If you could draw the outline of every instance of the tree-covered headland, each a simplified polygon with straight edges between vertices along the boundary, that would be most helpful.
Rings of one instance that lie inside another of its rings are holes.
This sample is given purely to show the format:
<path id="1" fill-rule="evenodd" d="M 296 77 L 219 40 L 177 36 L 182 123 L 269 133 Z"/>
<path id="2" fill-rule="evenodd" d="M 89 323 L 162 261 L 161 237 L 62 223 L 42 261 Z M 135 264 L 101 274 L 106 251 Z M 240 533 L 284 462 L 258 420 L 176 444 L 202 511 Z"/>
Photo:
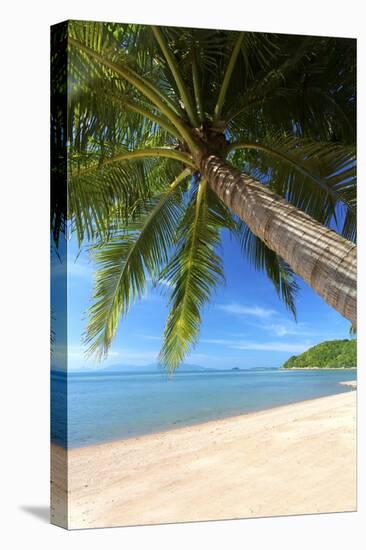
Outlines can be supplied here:
<path id="1" fill-rule="evenodd" d="M 294 368 L 355 368 L 357 365 L 357 343 L 356 339 L 337 340 L 327 341 L 314 346 L 298 356 L 292 356 L 284 363 L 283 368 L 289 369 Z"/>

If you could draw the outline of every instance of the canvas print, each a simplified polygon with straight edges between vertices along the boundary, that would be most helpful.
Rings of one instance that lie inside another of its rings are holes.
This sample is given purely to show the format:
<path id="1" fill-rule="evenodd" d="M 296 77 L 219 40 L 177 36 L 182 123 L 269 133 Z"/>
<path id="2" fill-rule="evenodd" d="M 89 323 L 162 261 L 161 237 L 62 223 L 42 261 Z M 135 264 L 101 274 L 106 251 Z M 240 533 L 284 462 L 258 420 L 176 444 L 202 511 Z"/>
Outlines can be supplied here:
<path id="1" fill-rule="evenodd" d="M 352 511 L 356 505 L 356 40 L 346 38 L 68 20 L 51 28 L 51 523 L 70 529 L 123 526 Z"/>

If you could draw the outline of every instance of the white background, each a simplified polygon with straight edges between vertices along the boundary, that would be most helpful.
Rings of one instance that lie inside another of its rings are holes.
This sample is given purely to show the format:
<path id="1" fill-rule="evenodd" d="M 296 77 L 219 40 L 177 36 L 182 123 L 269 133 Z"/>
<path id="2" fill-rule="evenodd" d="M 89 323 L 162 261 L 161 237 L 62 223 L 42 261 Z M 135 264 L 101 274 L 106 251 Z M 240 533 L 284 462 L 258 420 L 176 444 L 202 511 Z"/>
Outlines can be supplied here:
<path id="1" fill-rule="evenodd" d="M 49 166 L 49 25 L 69 18 L 103 20 L 292 33 L 349 36 L 359 38 L 358 70 L 359 120 L 359 210 L 360 246 L 365 250 L 365 157 L 360 155 L 365 146 L 365 33 L 361 2 L 336 0 L 260 1 L 255 2 L 226 0 L 222 2 L 191 0 L 175 1 L 137 0 L 130 2 L 101 0 L 84 2 L 73 0 L 19 2 L 8 0 L 1 8 L 0 127 L 1 149 L 0 180 L 0 245 L 1 403 L 0 539 L 7 539 L 2 548 L 79 548 L 85 545 L 89 548 L 210 549 L 222 548 L 277 549 L 358 549 L 365 546 L 366 496 L 366 465 L 365 411 L 366 407 L 364 348 L 365 316 L 362 311 L 365 301 L 364 285 L 359 284 L 359 340 L 361 340 L 359 366 L 359 509 L 356 513 L 130 528 L 120 528 L 67 532 L 47 524 L 49 488 L 49 270 L 48 260 Z M 359 281 L 366 281 L 365 269 L 359 261 Z"/>

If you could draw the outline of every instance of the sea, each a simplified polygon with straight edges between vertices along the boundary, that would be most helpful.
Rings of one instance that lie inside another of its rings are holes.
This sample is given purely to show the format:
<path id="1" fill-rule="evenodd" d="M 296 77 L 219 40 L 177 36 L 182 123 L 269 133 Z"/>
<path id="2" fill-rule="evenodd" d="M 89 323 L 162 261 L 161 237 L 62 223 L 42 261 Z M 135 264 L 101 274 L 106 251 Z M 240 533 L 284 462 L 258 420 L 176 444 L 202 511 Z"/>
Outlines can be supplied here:
<path id="1" fill-rule="evenodd" d="M 211 370 L 195 372 L 177 372 L 172 376 L 159 372 L 73 372 L 65 373 L 53 372 L 51 376 L 51 441 L 65 448 L 75 448 L 148 434 L 270 408 L 353 390 L 339 382 L 357 379 L 355 369 L 330 370 L 311 370 L 253 369 L 243 370 Z"/>

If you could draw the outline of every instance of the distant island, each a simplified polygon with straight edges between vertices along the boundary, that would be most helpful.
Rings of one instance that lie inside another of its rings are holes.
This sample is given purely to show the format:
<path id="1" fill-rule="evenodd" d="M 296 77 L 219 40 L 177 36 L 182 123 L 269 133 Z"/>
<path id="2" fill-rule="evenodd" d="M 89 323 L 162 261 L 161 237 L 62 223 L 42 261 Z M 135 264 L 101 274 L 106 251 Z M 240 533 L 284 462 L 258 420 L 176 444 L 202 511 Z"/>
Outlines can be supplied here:
<path id="1" fill-rule="evenodd" d="M 165 368 L 162 364 L 158 363 L 152 363 L 143 366 L 129 365 L 117 364 L 113 365 L 109 365 L 105 367 L 100 369 L 100 372 L 107 373 L 132 373 L 130 372 L 136 373 L 140 372 L 141 373 L 160 372 L 165 373 Z M 180 365 L 178 372 L 190 373 L 199 372 L 213 371 L 214 369 L 193 364 L 184 363 Z"/>
<path id="2" fill-rule="evenodd" d="M 292 356 L 283 364 L 282 368 L 288 369 L 299 368 L 355 368 L 357 365 L 357 341 L 354 339 L 346 339 L 342 340 L 333 340 L 324 342 L 314 346 L 298 356 Z"/>

